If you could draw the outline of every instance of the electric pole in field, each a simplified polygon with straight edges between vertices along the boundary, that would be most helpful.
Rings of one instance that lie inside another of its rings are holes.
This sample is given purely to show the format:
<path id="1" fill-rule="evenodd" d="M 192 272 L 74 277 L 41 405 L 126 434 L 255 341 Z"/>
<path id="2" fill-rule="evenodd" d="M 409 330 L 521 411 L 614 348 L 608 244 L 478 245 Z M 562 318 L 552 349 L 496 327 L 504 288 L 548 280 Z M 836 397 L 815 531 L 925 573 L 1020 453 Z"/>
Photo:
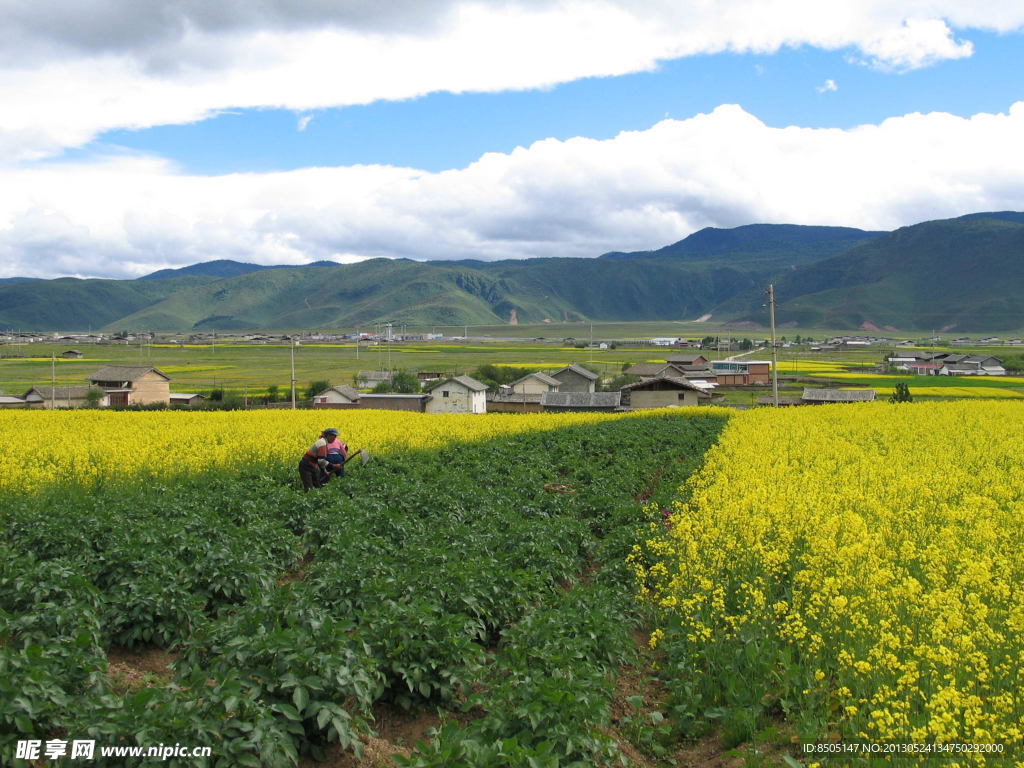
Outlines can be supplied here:
<path id="1" fill-rule="evenodd" d="M 291 408 L 296 410 L 296 386 L 295 363 L 295 340 L 293 335 L 290 340 L 291 362 Z"/>
<path id="2" fill-rule="evenodd" d="M 775 297 L 773 284 L 768 285 L 768 302 L 770 318 L 771 346 L 772 383 L 773 401 L 773 407 L 779 407 L 777 364 L 777 351 L 775 321 Z"/>

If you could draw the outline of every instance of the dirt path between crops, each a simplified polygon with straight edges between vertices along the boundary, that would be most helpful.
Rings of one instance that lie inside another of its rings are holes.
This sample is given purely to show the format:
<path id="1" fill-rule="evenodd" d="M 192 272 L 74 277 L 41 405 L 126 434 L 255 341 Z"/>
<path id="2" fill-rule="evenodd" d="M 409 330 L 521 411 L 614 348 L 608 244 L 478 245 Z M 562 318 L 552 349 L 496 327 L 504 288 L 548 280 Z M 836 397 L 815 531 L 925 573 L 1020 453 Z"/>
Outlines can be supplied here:
<path id="1" fill-rule="evenodd" d="M 125 693 L 149 687 L 160 687 L 168 684 L 174 676 L 170 666 L 178 656 L 155 646 L 141 646 L 131 649 L 115 646 L 108 649 L 108 675 L 115 690 Z"/>

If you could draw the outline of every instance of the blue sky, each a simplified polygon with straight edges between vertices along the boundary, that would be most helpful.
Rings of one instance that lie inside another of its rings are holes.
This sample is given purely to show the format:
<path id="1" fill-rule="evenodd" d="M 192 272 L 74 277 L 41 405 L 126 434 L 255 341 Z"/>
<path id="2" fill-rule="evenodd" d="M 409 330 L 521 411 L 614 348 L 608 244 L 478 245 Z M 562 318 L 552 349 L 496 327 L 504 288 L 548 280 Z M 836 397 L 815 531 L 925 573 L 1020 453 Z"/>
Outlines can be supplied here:
<path id="1" fill-rule="evenodd" d="M 1024 184 L 1024 3 L 1014 0 L 968 5 L 959 0 L 607 0 L 391 0 L 387 3 L 311 0 L 206 3 L 166 0 L 154 5 L 130 0 L 6 0 L 0 14 L 0 276 L 128 277 L 222 257 L 265 264 L 301 264 L 319 260 L 592 257 L 608 251 L 658 248 L 707 226 L 730 227 L 759 222 L 841 225 L 877 230 L 986 210 L 1021 209 Z"/>
<path id="2" fill-rule="evenodd" d="M 942 111 L 965 117 L 981 112 L 1001 112 L 1024 96 L 1024 35 L 973 32 L 973 56 L 906 72 L 883 71 L 853 61 L 853 50 L 829 51 L 803 46 L 770 55 L 723 53 L 663 61 L 655 71 L 612 77 L 591 77 L 549 88 L 493 93 L 436 93 L 417 98 L 303 112 L 273 108 L 234 110 L 191 124 L 106 132 L 77 152 L 85 154 L 108 152 L 120 148 L 156 153 L 173 160 L 187 173 L 208 174 L 288 170 L 317 165 L 390 164 L 435 171 L 465 167 L 486 152 L 507 152 L 545 138 L 566 139 L 579 136 L 608 140 L 621 131 L 644 130 L 664 118 L 686 118 L 726 103 L 737 104 L 772 127 L 795 125 L 819 128 L 847 128 L 909 113 Z"/>

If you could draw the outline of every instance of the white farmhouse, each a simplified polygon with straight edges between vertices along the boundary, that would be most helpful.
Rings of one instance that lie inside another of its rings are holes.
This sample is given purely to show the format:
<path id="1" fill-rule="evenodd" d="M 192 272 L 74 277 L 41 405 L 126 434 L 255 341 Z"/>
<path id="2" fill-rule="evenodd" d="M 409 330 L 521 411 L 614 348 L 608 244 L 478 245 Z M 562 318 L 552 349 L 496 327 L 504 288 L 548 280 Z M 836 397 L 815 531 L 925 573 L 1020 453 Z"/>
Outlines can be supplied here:
<path id="1" fill-rule="evenodd" d="M 425 413 L 486 413 L 486 385 L 466 375 L 462 375 L 441 380 L 430 385 L 425 391 L 432 396 L 426 401 Z"/>

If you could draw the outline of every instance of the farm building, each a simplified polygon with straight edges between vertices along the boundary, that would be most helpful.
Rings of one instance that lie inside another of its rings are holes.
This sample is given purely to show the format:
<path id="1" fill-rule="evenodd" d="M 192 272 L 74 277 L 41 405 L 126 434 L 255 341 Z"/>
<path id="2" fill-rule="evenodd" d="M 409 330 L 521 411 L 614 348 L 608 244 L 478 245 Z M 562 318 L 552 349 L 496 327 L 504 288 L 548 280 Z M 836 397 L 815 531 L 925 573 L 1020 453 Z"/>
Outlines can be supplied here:
<path id="1" fill-rule="evenodd" d="M 169 393 L 170 404 L 173 406 L 188 407 L 192 407 L 203 404 L 207 399 L 206 396 L 196 393 Z"/>
<path id="2" fill-rule="evenodd" d="M 939 375 L 978 375 L 1001 376 L 1007 375 L 1000 359 L 993 356 L 983 355 L 948 355 L 942 360 L 943 366 L 938 370 Z"/>
<path id="3" fill-rule="evenodd" d="M 85 407 L 88 403 L 87 392 L 95 387 L 85 386 L 60 386 L 56 387 L 39 386 L 30 388 L 23 397 L 27 407 L 37 409 L 49 409 L 54 408 L 61 409 Z M 104 396 L 98 402 L 99 407 L 109 405 L 108 397 Z"/>
<path id="4" fill-rule="evenodd" d="M 539 395 L 546 392 L 558 391 L 561 384 L 559 380 L 541 372 L 537 372 L 528 374 L 513 382 L 509 385 L 512 393 L 519 394 L 535 394 Z"/>
<path id="5" fill-rule="evenodd" d="M 622 387 L 622 405 L 635 409 L 675 406 L 694 406 L 711 399 L 711 394 L 706 390 L 681 377 L 662 377 L 639 382 Z"/>
<path id="6" fill-rule="evenodd" d="M 23 408 L 27 407 L 26 401 L 22 398 L 5 395 L 0 395 L 0 409 L 17 408 Z"/>
<path id="7" fill-rule="evenodd" d="M 357 407 L 367 409 L 376 409 L 409 411 L 422 413 L 427 412 L 427 403 L 432 399 L 429 394 L 415 393 L 367 393 L 360 395 Z"/>
<path id="8" fill-rule="evenodd" d="M 957 353 L 933 353 L 922 351 L 904 352 L 887 358 L 887 363 L 900 370 L 905 370 L 918 374 L 949 375 L 983 375 L 1002 376 L 1007 374 L 1000 358 L 988 355 L 972 355 Z"/>
<path id="9" fill-rule="evenodd" d="M 487 405 L 486 396 L 487 386 L 467 375 L 462 375 L 449 378 L 435 383 L 429 386 L 426 391 L 432 396 L 426 403 L 426 413 L 485 413 Z"/>
<path id="10" fill-rule="evenodd" d="M 84 357 L 84 355 L 81 351 L 73 349 L 68 350 L 60 354 L 60 358 L 71 359 L 80 359 Z"/>
<path id="11" fill-rule="evenodd" d="M 850 390 L 830 389 L 819 389 L 805 388 L 801 397 L 802 402 L 806 404 L 869 402 L 875 400 L 877 392 L 873 389 Z"/>
<path id="12" fill-rule="evenodd" d="M 111 406 L 126 405 L 141 405 L 157 403 L 170 404 L 169 377 L 158 369 L 150 366 L 107 366 L 97 371 L 89 377 L 90 386 L 102 389 L 106 394 L 107 404 Z"/>
<path id="13" fill-rule="evenodd" d="M 362 395 L 356 388 L 346 385 L 338 385 L 327 389 L 315 395 L 312 403 L 314 408 L 359 408 Z"/>
<path id="14" fill-rule="evenodd" d="M 575 364 L 571 364 L 549 374 L 560 383 L 558 392 L 595 392 L 598 375 L 587 369 Z"/>
<path id="15" fill-rule="evenodd" d="M 540 397 L 540 408 L 545 411 L 563 412 L 568 411 L 614 411 L 619 409 L 621 404 L 621 392 L 545 392 Z"/>
<path id="16" fill-rule="evenodd" d="M 770 377 L 771 365 L 770 361 L 721 360 L 710 362 L 711 370 L 716 376 L 718 385 L 749 385 L 758 384 L 765 385 L 770 383 Z"/>

